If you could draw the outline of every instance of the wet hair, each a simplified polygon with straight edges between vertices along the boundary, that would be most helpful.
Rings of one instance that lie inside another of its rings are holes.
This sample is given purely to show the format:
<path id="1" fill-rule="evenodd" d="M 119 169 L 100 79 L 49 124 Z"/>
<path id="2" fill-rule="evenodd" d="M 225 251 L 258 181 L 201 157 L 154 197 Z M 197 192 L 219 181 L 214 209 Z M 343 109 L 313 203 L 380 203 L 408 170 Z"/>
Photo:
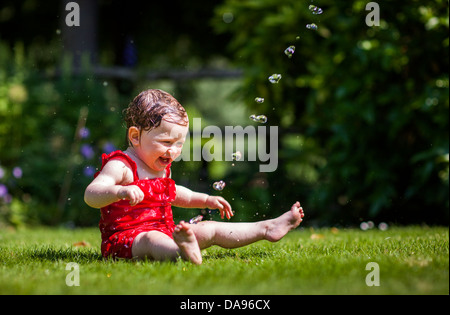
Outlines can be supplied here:
<path id="1" fill-rule="evenodd" d="M 188 126 L 188 117 L 186 111 L 183 107 L 173 96 L 166 92 L 161 90 L 150 89 L 139 93 L 123 112 L 127 130 L 127 134 L 130 127 L 136 127 L 141 131 L 149 131 L 160 126 L 161 122 L 163 119 L 169 122 L 184 126 Z"/>

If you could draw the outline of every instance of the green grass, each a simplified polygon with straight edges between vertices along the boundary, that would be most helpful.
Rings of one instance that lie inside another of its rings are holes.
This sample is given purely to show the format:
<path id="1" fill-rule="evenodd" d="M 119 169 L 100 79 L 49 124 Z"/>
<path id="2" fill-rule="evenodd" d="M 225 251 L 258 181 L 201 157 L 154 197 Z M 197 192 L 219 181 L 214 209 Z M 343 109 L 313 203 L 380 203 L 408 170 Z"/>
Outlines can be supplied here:
<path id="1" fill-rule="evenodd" d="M 228 250 L 214 247 L 204 251 L 204 263 L 199 267 L 183 261 L 165 263 L 145 261 L 138 262 L 103 260 L 100 254 L 99 232 L 96 228 L 71 230 L 46 228 L 19 230 L 0 230 L 0 294 L 175 294 L 212 295 L 223 294 L 230 295 L 241 294 L 260 295 L 338 294 L 449 294 L 449 228 L 408 227 L 404 228 L 392 228 L 386 231 L 334 230 L 329 229 L 293 231 L 278 243 L 260 242 L 240 249 Z M 367 287 L 365 279 L 371 270 L 366 271 L 366 265 L 370 262 L 377 262 L 380 268 L 380 286 Z M 79 264 L 80 286 L 66 286 L 66 278 L 71 271 L 66 271 L 66 265 L 71 261 Z M 73 243 L 85 241 L 90 246 L 74 247 Z"/>

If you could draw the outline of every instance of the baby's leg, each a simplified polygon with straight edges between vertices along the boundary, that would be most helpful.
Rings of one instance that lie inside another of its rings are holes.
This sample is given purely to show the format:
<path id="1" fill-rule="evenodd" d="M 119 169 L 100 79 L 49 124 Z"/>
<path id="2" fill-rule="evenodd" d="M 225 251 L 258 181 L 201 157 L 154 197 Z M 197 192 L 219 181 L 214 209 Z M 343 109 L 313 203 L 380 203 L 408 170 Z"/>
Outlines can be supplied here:
<path id="1" fill-rule="evenodd" d="M 201 249 L 216 245 L 226 248 L 235 248 L 251 244 L 257 241 L 264 240 L 275 242 L 281 239 L 291 230 L 299 226 L 304 216 L 303 210 L 298 202 L 292 206 L 290 211 L 275 219 L 251 223 L 228 223 L 209 221 L 200 222 L 192 227 Z"/>
<path id="2" fill-rule="evenodd" d="M 202 264 L 202 258 L 198 244 L 191 227 L 182 221 L 179 225 L 177 225 L 173 234 L 174 239 L 161 232 L 155 231 L 145 232 L 138 235 L 135 239 L 132 246 L 132 256 L 139 259 L 147 258 L 161 261 L 169 260 L 174 261 L 180 256 L 184 259 L 192 262 L 196 264 Z"/>
<path id="3" fill-rule="evenodd" d="M 179 255 L 179 248 L 175 242 L 170 237 L 163 233 L 158 231 L 151 231 L 147 232 L 144 232 L 138 235 L 135 239 L 132 246 L 132 256 L 135 258 L 142 259 L 147 258 L 159 261 L 170 260 L 175 260 Z"/>

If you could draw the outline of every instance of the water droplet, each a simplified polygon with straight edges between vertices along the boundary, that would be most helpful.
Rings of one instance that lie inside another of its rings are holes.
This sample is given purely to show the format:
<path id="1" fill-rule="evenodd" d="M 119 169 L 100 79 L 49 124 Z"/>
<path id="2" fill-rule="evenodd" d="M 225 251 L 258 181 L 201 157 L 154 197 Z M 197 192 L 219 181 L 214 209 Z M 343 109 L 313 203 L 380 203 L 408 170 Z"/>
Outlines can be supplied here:
<path id="1" fill-rule="evenodd" d="M 314 30 L 318 30 L 318 26 L 316 24 L 312 23 L 311 24 L 307 24 L 306 27 L 307 29 Z"/>
<path id="2" fill-rule="evenodd" d="M 290 58 L 292 58 L 292 57 L 295 52 L 296 47 L 295 46 L 291 46 L 287 48 L 284 52 L 286 55 L 287 56 Z"/>
<path id="3" fill-rule="evenodd" d="M 261 104 L 264 103 L 265 99 L 260 97 L 259 97 L 255 98 L 255 100 L 256 102 Z"/>
<path id="4" fill-rule="evenodd" d="M 234 19 L 234 17 L 233 13 L 229 12 L 227 12 L 223 14 L 223 21 L 228 24 L 232 23 Z"/>
<path id="5" fill-rule="evenodd" d="M 319 15 L 323 13 L 323 10 L 320 8 L 314 5 L 310 5 L 309 7 L 309 11 L 310 10 L 312 14 L 317 15 Z"/>
<path id="6" fill-rule="evenodd" d="M 266 123 L 268 119 L 267 118 L 265 115 L 251 115 L 250 118 L 251 119 L 256 122 L 261 123 Z"/>
<path id="7" fill-rule="evenodd" d="M 216 182 L 213 184 L 213 188 L 218 191 L 221 191 L 225 188 L 226 184 L 224 181 L 218 181 L 220 182 Z"/>
<path id="8" fill-rule="evenodd" d="M 233 161 L 239 161 L 242 157 L 242 153 L 240 151 L 236 151 L 238 152 L 232 154 L 232 157 Z"/>
<path id="9" fill-rule="evenodd" d="M 195 217 L 191 219 L 190 219 L 189 223 L 192 224 L 196 224 L 202 221 L 203 220 L 203 216 L 201 215 L 199 215 Z"/>
<path id="10" fill-rule="evenodd" d="M 281 81 L 282 75 L 280 74 L 274 74 L 269 77 L 269 81 L 273 84 L 275 84 L 279 83 L 280 79 Z"/>
<path id="11" fill-rule="evenodd" d="M 386 231 L 389 227 L 387 223 L 381 222 L 378 226 L 378 228 L 382 231 Z"/>
<path id="12" fill-rule="evenodd" d="M 366 222 L 362 222 L 360 225 L 360 229 L 364 231 L 368 230 L 369 228 L 369 224 Z"/>

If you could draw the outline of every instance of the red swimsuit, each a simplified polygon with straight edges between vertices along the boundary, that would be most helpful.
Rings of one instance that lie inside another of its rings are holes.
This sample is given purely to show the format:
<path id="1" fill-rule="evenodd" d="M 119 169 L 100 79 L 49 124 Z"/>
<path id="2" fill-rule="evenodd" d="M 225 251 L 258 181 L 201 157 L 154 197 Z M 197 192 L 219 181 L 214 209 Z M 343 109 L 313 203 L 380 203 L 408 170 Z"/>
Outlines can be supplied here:
<path id="1" fill-rule="evenodd" d="M 144 200 L 135 206 L 130 206 L 129 200 L 122 200 L 109 205 L 101 209 L 101 219 L 99 225 L 102 237 L 101 251 L 104 257 L 132 258 L 132 244 L 137 235 L 144 232 L 153 231 L 159 231 L 171 237 L 175 227 L 171 206 L 171 202 L 175 200 L 176 192 L 175 182 L 169 177 L 170 173 L 170 164 L 166 169 L 166 178 L 145 179 L 140 180 L 137 173 L 137 165 L 130 157 L 121 151 L 116 151 L 109 154 L 102 154 L 102 170 L 108 161 L 113 160 L 121 160 L 127 163 L 131 166 L 134 177 L 134 182 L 128 185 L 137 185 L 144 193 Z M 94 176 L 98 176 L 99 172 Z"/>

